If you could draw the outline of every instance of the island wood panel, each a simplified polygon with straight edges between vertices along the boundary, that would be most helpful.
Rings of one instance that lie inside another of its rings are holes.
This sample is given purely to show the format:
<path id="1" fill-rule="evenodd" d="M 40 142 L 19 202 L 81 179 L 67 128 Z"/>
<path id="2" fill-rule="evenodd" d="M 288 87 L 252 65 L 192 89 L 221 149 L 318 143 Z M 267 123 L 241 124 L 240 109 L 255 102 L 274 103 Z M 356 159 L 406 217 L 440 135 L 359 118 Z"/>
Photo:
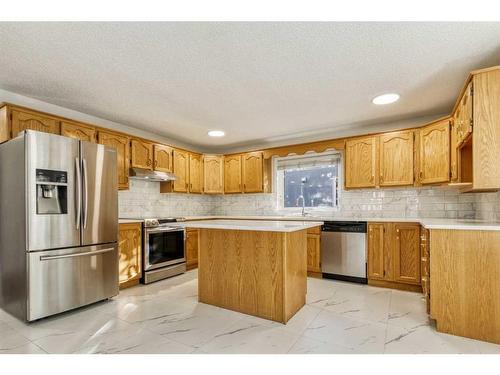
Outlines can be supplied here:
<path id="1" fill-rule="evenodd" d="M 119 235 L 118 239 L 119 253 L 119 283 L 121 289 L 138 284 L 142 273 L 142 223 L 126 223 L 119 225 Z"/>
<path id="2" fill-rule="evenodd" d="M 419 130 L 420 143 L 419 168 L 419 182 L 422 184 L 432 184 L 450 181 L 450 132 L 449 119 L 446 119 L 425 127 Z"/>
<path id="3" fill-rule="evenodd" d="M 500 344 L 500 231 L 430 230 L 430 291 L 431 315 L 436 321 L 438 331 Z"/>
<path id="4" fill-rule="evenodd" d="M 345 144 L 345 188 L 351 188 L 374 187 L 378 184 L 376 173 L 378 162 L 377 141 L 377 137 L 362 137 L 364 138 L 351 139 L 347 140 Z"/>
<path id="5" fill-rule="evenodd" d="M 203 173 L 204 185 L 203 189 L 205 194 L 222 194 L 224 191 L 223 181 L 224 179 L 224 162 L 223 156 L 213 155 L 204 155 L 203 160 Z"/>
<path id="6" fill-rule="evenodd" d="M 96 136 L 97 132 L 95 127 L 90 126 L 78 123 L 68 122 L 63 120 L 60 125 L 61 127 L 61 135 L 64 136 L 81 140 L 94 143 L 96 142 Z"/>
<path id="7" fill-rule="evenodd" d="M 153 170 L 153 143 L 139 139 L 133 138 L 131 141 L 131 166 L 134 168 L 138 168 L 142 169 Z"/>
<path id="8" fill-rule="evenodd" d="M 129 152 L 129 144 L 130 138 L 121 134 L 102 130 L 98 130 L 98 143 L 108 146 L 113 147 L 117 150 L 117 163 L 118 185 L 119 189 L 128 189 L 129 161 L 130 163 Z"/>
<path id="9" fill-rule="evenodd" d="M 154 170 L 164 172 L 172 172 L 172 157 L 173 149 L 168 146 L 158 144 L 154 144 Z"/>
<path id="10" fill-rule="evenodd" d="M 379 186 L 393 186 L 412 185 L 414 180 L 413 163 L 414 131 L 402 131 L 400 132 L 387 133 L 379 136 L 379 155 L 380 165 Z"/>
<path id="11" fill-rule="evenodd" d="M 189 156 L 189 193 L 202 193 L 203 187 L 203 163 L 201 154 L 195 154 L 191 153 Z"/>
<path id="12" fill-rule="evenodd" d="M 262 152 L 250 152 L 252 153 L 247 153 L 242 156 L 242 170 L 243 192 L 248 193 L 255 193 L 262 192 L 264 188 L 263 183 L 263 156 Z"/>
<path id="13" fill-rule="evenodd" d="M 58 119 L 54 117 L 46 116 L 35 112 L 27 111 L 22 111 L 15 109 L 11 109 L 11 134 L 12 138 L 16 137 L 20 132 L 28 129 L 43 132 L 56 134 L 60 134 L 60 125 Z"/>
<path id="14" fill-rule="evenodd" d="M 242 192 L 241 182 L 242 178 L 241 155 L 230 155 L 224 157 L 224 193 L 238 193 Z"/>
<path id="15" fill-rule="evenodd" d="M 474 94 L 473 99 L 474 121 L 474 127 L 472 140 L 473 158 L 473 188 L 476 190 L 483 190 L 498 189 L 500 186 L 500 164 L 499 160 L 500 148 L 500 70 L 496 70 L 479 74 L 474 77 Z"/>
<path id="16" fill-rule="evenodd" d="M 291 316 L 303 306 L 305 302 L 307 268 L 306 263 L 307 230 L 290 233 L 261 231 L 206 229 L 199 229 L 198 285 L 200 302 L 206 303 L 275 321 L 286 323 Z"/>
<path id="17" fill-rule="evenodd" d="M 283 235 L 284 245 L 283 253 L 284 259 L 284 299 L 283 303 L 284 307 L 284 313 L 283 322 L 287 322 L 298 311 L 305 305 L 307 289 L 307 269 L 306 264 L 307 253 L 306 249 L 307 245 L 307 230 L 286 233 Z"/>

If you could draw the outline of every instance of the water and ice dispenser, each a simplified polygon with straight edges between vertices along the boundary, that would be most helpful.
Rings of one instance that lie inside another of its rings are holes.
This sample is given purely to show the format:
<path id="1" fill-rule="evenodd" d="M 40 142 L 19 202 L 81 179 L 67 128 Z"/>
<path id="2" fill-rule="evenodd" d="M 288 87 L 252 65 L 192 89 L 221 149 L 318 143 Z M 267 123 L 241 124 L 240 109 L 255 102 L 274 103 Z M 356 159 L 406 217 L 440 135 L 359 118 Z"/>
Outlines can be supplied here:
<path id="1" fill-rule="evenodd" d="M 36 169 L 36 176 L 37 202 L 37 214 L 67 214 L 67 193 L 68 187 L 67 172 L 61 171 L 41 169 Z"/>

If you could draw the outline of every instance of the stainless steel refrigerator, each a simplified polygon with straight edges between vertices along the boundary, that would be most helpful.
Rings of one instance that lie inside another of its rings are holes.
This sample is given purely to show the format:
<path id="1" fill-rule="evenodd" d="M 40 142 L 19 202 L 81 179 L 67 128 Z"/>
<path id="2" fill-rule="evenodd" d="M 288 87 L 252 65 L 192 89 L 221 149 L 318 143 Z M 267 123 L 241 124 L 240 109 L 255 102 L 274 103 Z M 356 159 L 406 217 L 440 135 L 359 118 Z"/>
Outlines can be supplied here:
<path id="1" fill-rule="evenodd" d="M 112 297 L 118 294 L 118 256 L 117 239 L 118 233 L 117 160 L 116 149 L 61 136 L 28 130 L 16 138 L 0 145 L 0 306 L 18 318 L 31 321 Z"/>

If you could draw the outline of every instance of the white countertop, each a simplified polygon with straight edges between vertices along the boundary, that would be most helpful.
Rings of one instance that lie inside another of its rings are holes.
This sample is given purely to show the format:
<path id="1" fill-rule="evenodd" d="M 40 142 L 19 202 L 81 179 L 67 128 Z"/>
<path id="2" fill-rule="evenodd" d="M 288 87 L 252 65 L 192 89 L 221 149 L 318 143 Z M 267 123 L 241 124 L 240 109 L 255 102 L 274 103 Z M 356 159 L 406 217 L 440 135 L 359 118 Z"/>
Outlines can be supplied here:
<path id="1" fill-rule="evenodd" d="M 217 219 L 213 220 L 189 221 L 173 223 L 168 225 L 184 228 L 216 229 L 233 230 L 263 231 L 280 232 L 294 232 L 320 226 L 324 223 L 320 221 L 295 221 L 257 220 L 247 220 L 225 219 Z"/>
<path id="2" fill-rule="evenodd" d="M 223 221 L 225 225 L 229 220 L 233 222 L 250 221 L 261 221 L 300 222 L 304 223 L 330 221 L 355 221 L 378 222 L 408 222 L 421 224 L 424 228 L 431 229 L 471 230 L 500 231 L 500 222 L 491 222 L 469 219 L 444 219 L 422 218 L 363 218 L 341 217 L 315 216 L 264 216 L 243 216 L 239 215 L 231 216 L 226 216 L 217 215 L 213 216 L 188 216 L 184 218 L 192 223 L 209 220 L 214 221 Z M 143 222 L 140 219 L 120 219 L 118 223 L 130 223 Z M 189 226 L 194 228 L 193 224 Z"/>
<path id="3" fill-rule="evenodd" d="M 233 220 L 270 220 L 307 222 L 312 221 L 322 222 L 323 221 L 355 221 L 378 222 L 399 222 L 420 223 L 424 228 L 431 229 L 473 230 L 500 231 L 500 222 L 491 222 L 479 220 L 467 219 L 444 219 L 422 218 L 364 218 L 316 216 L 308 216 L 304 217 L 298 216 L 188 216 L 185 220 L 214 220 L 218 219 Z"/>

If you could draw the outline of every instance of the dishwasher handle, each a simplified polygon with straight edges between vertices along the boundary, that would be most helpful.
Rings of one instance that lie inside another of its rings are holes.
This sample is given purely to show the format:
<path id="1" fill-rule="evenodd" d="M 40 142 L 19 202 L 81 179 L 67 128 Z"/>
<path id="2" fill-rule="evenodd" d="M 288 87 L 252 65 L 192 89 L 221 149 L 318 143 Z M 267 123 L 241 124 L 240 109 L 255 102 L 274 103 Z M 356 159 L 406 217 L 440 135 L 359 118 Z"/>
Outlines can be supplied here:
<path id="1" fill-rule="evenodd" d="M 342 222 L 325 222 L 320 229 L 324 232 L 337 232 L 358 233 L 367 233 L 367 222 L 361 222 L 357 221 L 349 222 Z"/>

